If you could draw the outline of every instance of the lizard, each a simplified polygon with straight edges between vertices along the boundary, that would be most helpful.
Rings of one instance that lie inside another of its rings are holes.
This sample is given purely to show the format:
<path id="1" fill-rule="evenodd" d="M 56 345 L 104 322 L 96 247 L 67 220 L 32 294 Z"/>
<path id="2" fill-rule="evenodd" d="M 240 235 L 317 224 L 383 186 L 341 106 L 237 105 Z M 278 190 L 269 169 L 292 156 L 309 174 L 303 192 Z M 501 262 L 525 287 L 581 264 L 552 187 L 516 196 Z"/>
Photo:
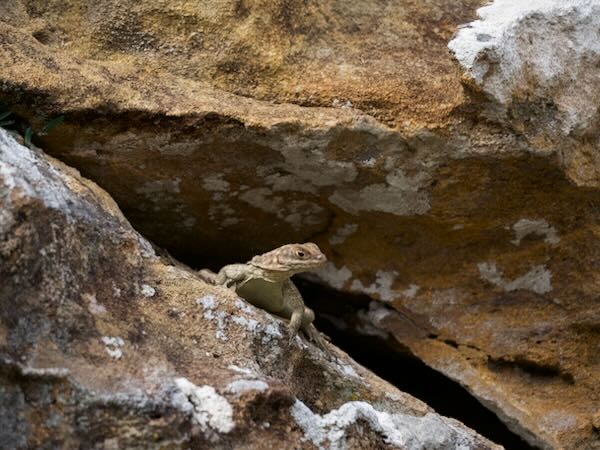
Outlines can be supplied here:
<path id="1" fill-rule="evenodd" d="M 306 307 L 299 291 L 290 278 L 295 274 L 316 269 L 324 264 L 328 260 L 316 244 L 309 242 L 301 244 L 287 244 L 266 253 L 255 256 L 246 263 L 242 264 L 232 264 L 222 267 L 217 274 L 207 269 L 202 269 L 199 273 L 201 277 L 212 284 L 228 287 L 233 290 L 241 297 L 252 304 L 271 313 L 289 320 L 288 328 L 290 333 L 289 344 L 301 330 L 320 348 L 325 350 L 323 339 L 313 323 L 315 315 L 311 308 Z"/>

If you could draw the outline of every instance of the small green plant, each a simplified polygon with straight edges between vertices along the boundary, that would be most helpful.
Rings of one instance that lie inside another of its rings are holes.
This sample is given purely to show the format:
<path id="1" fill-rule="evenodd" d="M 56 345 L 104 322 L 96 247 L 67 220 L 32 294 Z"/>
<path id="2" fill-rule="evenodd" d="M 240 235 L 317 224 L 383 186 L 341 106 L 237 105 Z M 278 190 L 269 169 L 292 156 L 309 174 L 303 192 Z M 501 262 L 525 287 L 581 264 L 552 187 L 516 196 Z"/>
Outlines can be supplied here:
<path id="1" fill-rule="evenodd" d="M 31 140 L 33 136 L 33 131 L 31 127 L 27 127 L 25 130 L 24 135 L 24 142 L 27 147 L 30 147 L 31 145 Z"/>
<path id="2" fill-rule="evenodd" d="M 42 129 L 38 134 L 41 135 L 45 135 L 49 133 L 56 127 L 62 123 L 64 122 L 64 115 L 60 115 L 52 119 L 45 124 Z"/>
<path id="3" fill-rule="evenodd" d="M 39 132 L 35 133 L 31 127 L 26 127 L 24 134 L 24 143 L 30 148 L 32 137 L 33 139 L 34 134 L 41 136 L 47 135 L 53 129 L 64 121 L 64 115 L 60 115 L 49 121 L 45 124 Z"/>
<path id="4" fill-rule="evenodd" d="M 10 119 L 6 120 L 8 119 L 6 118 L 12 114 L 9 110 L 4 112 L 0 113 L 0 127 L 5 127 L 14 124 L 15 122 L 14 120 Z"/>
<path id="5" fill-rule="evenodd" d="M 23 122 L 8 118 L 11 116 L 12 112 L 0 106 L 0 127 L 5 128 L 9 131 L 18 133 L 22 135 L 26 146 L 30 147 L 32 143 L 32 140 L 35 135 L 42 136 L 49 134 L 50 132 L 64 121 L 64 115 L 58 116 L 50 120 L 43 126 L 41 130 L 37 132 L 30 126 L 28 126 Z"/>

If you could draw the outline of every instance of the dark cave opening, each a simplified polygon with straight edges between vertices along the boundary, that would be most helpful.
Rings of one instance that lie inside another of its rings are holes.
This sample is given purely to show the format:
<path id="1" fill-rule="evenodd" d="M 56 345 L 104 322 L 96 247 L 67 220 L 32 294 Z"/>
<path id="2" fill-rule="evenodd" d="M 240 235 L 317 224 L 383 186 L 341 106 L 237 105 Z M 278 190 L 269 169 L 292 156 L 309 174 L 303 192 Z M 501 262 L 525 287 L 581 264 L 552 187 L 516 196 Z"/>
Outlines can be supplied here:
<path id="1" fill-rule="evenodd" d="M 508 450 L 538 450 L 512 431 L 491 411 L 484 406 L 463 387 L 400 348 L 396 348 L 382 338 L 360 334 L 351 328 L 343 330 L 333 324 L 332 320 L 342 320 L 346 317 L 355 317 L 359 310 L 367 310 L 370 297 L 349 295 L 301 279 L 295 280 L 307 304 L 317 313 L 316 327 L 330 337 L 332 342 L 347 353 L 359 363 L 369 369 L 401 390 L 423 401 L 436 410 L 439 414 L 456 419 L 494 442 L 502 445 Z"/>
<path id="2" fill-rule="evenodd" d="M 513 432 L 490 410 L 483 405 L 461 385 L 428 366 L 413 355 L 399 343 L 393 345 L 384 339 L 359 333 L 350 327 L 345 331 L 334 325 L 333 321 L 346 319 L 355 320 L 359 311 L 367 309 L 372 299 L 365 295 L 355 295 L 341 292 L 295 276 L 294 281 L 301 292 L 306 304 L 316 312 L 315 324 L 319 330 L 331 338 L 331 342 L 344 351 L 357 362 L 403 391 L 423 401 L 440 414 L 457 420 L 494 442 L 503 446 L 508 450 L 540 450 L 525 441 L 517 434 Z M 207 267 L 218 272 L 218 268 L 211 259 L 202 264 L 198 265 L 199 260 L 182 259 L 196 269 Z"/>

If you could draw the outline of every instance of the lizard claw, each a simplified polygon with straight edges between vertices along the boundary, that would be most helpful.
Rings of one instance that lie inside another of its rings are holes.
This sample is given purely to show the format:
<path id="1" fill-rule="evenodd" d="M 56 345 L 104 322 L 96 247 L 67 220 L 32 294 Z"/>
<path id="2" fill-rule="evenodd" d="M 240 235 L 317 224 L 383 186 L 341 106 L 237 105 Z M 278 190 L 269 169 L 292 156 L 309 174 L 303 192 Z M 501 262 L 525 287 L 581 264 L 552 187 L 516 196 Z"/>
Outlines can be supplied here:
<path id="1" fill-rule="evenodd" d="M 290 347 L 292 346 L 297 335 L 298 334 L 291 334 L 288 340 L 288 346 Z"/>
<path id="2" fill-rule="evenodd" d="M 332 358 L 332 354 L 326 343 L 326 342 L 330 342 L 330 338 L 317 330 L 311 323 L 307 328 L 306 331 L 309 338 L 314 344 L 317 347 L 325 353 L 330 360 Z"/>

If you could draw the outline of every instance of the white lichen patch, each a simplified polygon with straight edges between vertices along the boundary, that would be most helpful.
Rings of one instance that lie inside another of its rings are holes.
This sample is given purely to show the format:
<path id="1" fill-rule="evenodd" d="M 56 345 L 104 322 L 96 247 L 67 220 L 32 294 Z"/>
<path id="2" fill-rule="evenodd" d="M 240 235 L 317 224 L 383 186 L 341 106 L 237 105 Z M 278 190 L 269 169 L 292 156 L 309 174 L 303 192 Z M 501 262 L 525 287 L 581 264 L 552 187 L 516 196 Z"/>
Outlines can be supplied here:
<path id="1" fill-rule="evenodd" d="M 385 397 L 395 402 L 399 402 L 403 400 L 402 399 L 397 393 L 395 393 L 387 391 L 384 394 Z"/>
<path id="2" fill-rule="evenodd" d="M 358 279 L 353 280 L 350 286 L 350 290 L 368 295 L 373 296 L 385 302 L 390 302 L 398 298 L 404 298 L 411 299 L 416 296 L 420 288 L 417 284 L 410 284 L 406 289 L 400 290 L 393 289 L 393 286 L 396 282 L 398 274 L 396 271 L 390 271 L 378 270 L 376 273 L 376 277 L 374 282 L 366 286 Z"/>
<path id="3" fill-rule="evenodd" d="M 374 301 L 370 301 L 368 310 L 361 310 L 357 312 L 357 317 L 359 321 L 355 329 L 360 333 L 366 335 L 375 336 L 385 340 L 389 337 L 389 333 L 383 329 L 382 320 L 390 315 L 390 311 L 379 303 Z"/>
<path id="4" fill-rule="evenodd" d="M 211 221 L 218 223 L 220 227 L 226 227 L 238 224 L 241 220 L 235 216 L 236 212 L 233 208 L 223 201 L 215 199 L 216 195 L 213 195 L 213 199 L 214 201 L 210 204 L 208 212 L 208 216 Z"/>
<path id="5" fill-rule="evenodd" d="M 332 107 L 337 108 L 342 108 L 349 109 L 353 108 L 353 105 L 351 101 L 347 100 L 343 100 L 335 98 L 334 98 L 332 102 Z"/>
<path id="6" fill-rule="evenodd" d="M 211 174 L 203 177 L 202 181 L 202 185 L 205 190 L 212 192 L 228 192 L 230 189 L 230 183 L 223 179 L 223 173 L 217 173 L 215 174 Z"/>
<path id="7" fill-rule="evenodd" d="M 539 422 L 549 429 L 561 432 L 568 432 L 571 430 L 576 429 L 579 422 L 578 417 L 568 410 L 554 409 L 548 409 L 543 413 L 539 419 Z"/>
<path id="8" fill-rule="evenodd" d="M 418 292 L 420 288 L 420 286 L 414 284 L 410 284 L 405 290 L 401 291 L 402 296 L 406 298 L 414 298 Z"/>
<path id="9" fill-rule="evenodd" d="M 95 294 L 83 293 L 82 298 L 88 305 L 88 309 L 92 314 L 97 315 L 105 314 L 107 312 L 106 308 L 102 304 L 97 301 Z"/>
<path id="10" fill-rule="evenodd" d="M 470 296 L 464 291 L 457 288 L 450 288 L 446 289 L 435 289 L 430 291 L 428 297 L 427 301 L 416 300 L 412 301 L 407 301 L 405 304 L 413 313 L 425 315 L 433 329 L 442 330 L 447 327 L 455 326 L 455 319 L 449 312 L 453 310 L 460 303 Z M 395 314 L 396 312 L 392 310 L 390 313 Z"/>
<path id="11" fill-rule="evenodd" d="M 113 359 L 120 359 L 123 355 L 122 347 L 124 346 L 124 340 L 119 337 L 104 336 L 100 339 L 105 346 L 106 351 Z"/>
<path id="12" fill-rule="evenodd" d="M 256 173 L 261 180 L 265 180 L 268 186 L 252 189 L 251 197 L 247 192 L 239 197 L 255 206 L 274 213 L 282 206 L 287 206 L 276 193 L 287 191 L 307 193 L 319 195 L 324 187 L 336 187 L 329 199 L 331 203 L 353 214 L 357 214 L 361 211 L 382 211 L 400 215 L 424 214 L 430 207 L 427 189 L 431 176 L 429 166 L 424 171 L 421 163 L 408 173 L 394 165 L 386 167 L 389 172 L 383 181 L 366 186 L 358 187 L 355 182 L 359 172 L 357 165 L 363 170 L 369 170 L 377 164 L 377 159 L 371 155 L 363 160 L 343 161 L 332 159 L 332 154 L 326 150 L 331 141 L 331 135 L 295 134 L 284 137 L 284 144 L 278 148 L 285 161 L 258 167 Z M 372 119 L 357 116 L 352 126 L 352 130 L 362 134 L 367 133 L 383 140 L 389 137 L 393 132 Z M 288 221 L 295 220 L 293 215 Z"/>
<path id="13" fill-rule="evenodd" d="M 376 165 L 377 161 L 375 158 L 371 157 L 363 160 L 359 160 L 358 162 L 361 166 L 366 167 L 372 168 L 373 167 Z"/>
<path id="14" fill-rule="evenodd" d="M 143 194 L 149 197 L 164 194 L 176 194 L 180 193 L 180 188 L 181 178 L 177 177 L 173 179 L 165 179 L 149 181 L 138 187 L 135 190 L 136 193 Z"/>
<path id="15" fill-rule="evenodd" d="M 314 203 L 304 200 L 290 200 L 278 195 L 274 195 L 272 191 L 268 188 L 263 187 L 248 190 L 239 195 L 239 199 L 256 208 L 274 215 L 279 219 L 287 222 L 296 230 L 301 230 L 307 226 L 319 224 L 323 219 L 324 208 Z"/>
<path id="16" fill-rule="evenodd" d="M 135 193 L 142 195 L 146 201 L 152 204 L 152 210 L 157 212 L 168 207 L 170 210 L 182 213 L 186 205 L 177 204 L 178 195 L 180 192 L 180 186 L 181 178 L 177 177 L 173 179 L 162 179 L 149 181 L 135 188 Z"/>
<path id="17" fill-rule="evenodd" d="M 340 359 L 336 358 L 332 362 L 332 364 L 338 373 L 347 378 L 354 378 L 361 381 L 361 378 L 350 364 L 342 363 Z"/>
<path id="18" fill-rule="evenodd" d="M 228 392 L 238 396 L 247 392 L 255 391 L 262 392 L 268 389 L 269 385 L 265 382 L 261 380 L 251 379 L 243 379 L 239 380 L 236 380 L 228 384 L 224 390 Z"/>
<path id="19" fill-rule="evenodd" d="M 266 325 L 259 322 L 254 318 L 258 318 L 257 308 L 245 301 L 238 298 L 235 303 L 236 307 L 246 315 L 234 314 L 231 320 L 235 323 L 245 328 L 249 332 L 253 334 L 260 333 L 262 336 L 262 343 L 266 344 L 274 340 L 284 338 L 279 328 L 279 323 L 269 315 L 268 318 L 268 322 Z"/>
<path id="20" fill-rule="evenodd" d="M 239 195 L 239 199 L 257 208 L 270 213 L 277 214 L 279 207 L 283 204 L 284 200 L 282 197 L 273 197 L 271 189 L 266 188 L 254 188 L 246 191 Z"/>
<path id="21" fill-rule="evenodd" d="M 122 291 L 113 280 L 112 283 L 112 291 L 114 296 L 116 297 L 120 297 L 122 292 Z"/>
<path id="22" fill-rule="evenodd" d="M 524 275 L 511 281 L 503 279 L 503 272 L 497 268 L 496 264 L 483 262 L 478 264 L 478 269 L 482 279 L 509 292 L 517 290 L 528 290 L 540 294 L 549 293 L 552 289 L 551 280 L 552 276 L 551 272 L 543 265 L 539 265 L 535 266 Z"/>
<path id="23" fill-rule="evenodd" d="M 560 241 L 556 229 L 545 220 L 539 220 L 521 219 L 512 226 L 515 233 L 515 239 L 510 242 L 518 246 L 524 238 L 529 235 L 534 235 L 543 237 L 545 242 L 551 245 L 557 245 Z"/>
<path id="24" fill-rule="evenodd" d="M 226 203 L 225 194 L 231 191 L 231 186 L 229 182 L 223 179 L 223 173 L 218 173 L 205 176 L 202 181 L 202 185 L 204 189 L 212 193 L 211 197 L 213 201 L 210 204 L 208 211 L 208 216 L 211 221 L 218 223 L 219 228 L 224 228 L 238 224 L 240 220 L 236 215 L 236 210 Z M 231 192 L 230 196 L 235 196 L 236 192 Z"/>
<path id="25" fill-rule="evenodd" d="M 397 291 L 392 288 L 398 274 L 396 271 L 388 271 L 378 270 L 376 273 L 376 277 L 375 282 L 367 286 L 366 286 L 358 279 L 353 280 L 350 289 L 354 291 L 364 293 L 370 295 L 374 295 L 383 301 L 389 302 L 403 294 Z"/>
<path id="26" fill-rule="evenodd" d="M 284 175 L 278 172 L 274 173 L 269 173 L 269 168 L 265 168 L 268 170 L 263 170 L 267 173 L 263 177 L 264 180 L 274 192 L 282 192 L 287 191 L 302 192 L 316 194 L 317 190 L 315 186 L 309 183 L 303 182 L 295 176 L 291 174 L 286 174 Z"/>
<path id="27" fill-rule="evenodd" d="M 439 310 L 443 310 L 448 308 L 459 303 L 461 299 L 464 294 L 460 289 L 454 288 L 449 288 L 447 289 L 441 289 L 433 291 L 431 295 L 431 302 L 430 306 L 432 306 Z M 421 311 L 423 314 L 428 305 L 422 305 L 425 307 Z"/>
<path id="28" fill-rule="evenodd" d="M 329 198 L 330 202 L 347 212 L 355 215 L 362 211 L 380 211 L 402 216 L 425 214 L 430 208 L 429 195 L 425 188 L 430 176 L 427 172 L 420 172 L 412 177 L 407 176 L 401 169 L 396 169 L 386 176 L 386 183 L 374 184 L 358 189 L 349 187 L 336 190 Z"/>
<path id="29" fill-rule="evenodd" d="M 141 287 L 140 291 L 143 296 L 147 298 L 155 297 L 156 293 L 156 289 L 151 286 L 147 284 L 142 284 Z"/>
<path id="30" fill-rule="evenodd" d="M 61 367 L 54 367 L 38 368 L 26 366 L 24 367 L 20 367 L 20 370 L 23 375 L 44 378 L 42 377 L 53 378 L 63 378 L 69 376 L 71 373 L 70 369 Z"/>
<path id="31" fill-rule="evenodd" d="M 235 305 L 238 309 L 247 314 L 253 314 L 255 313 L 251 305 L 247 302 L 239 298 L 235 300 Z"/>
<path id="32" fill-rule="evenodd" d="M 216 298 L 212 295 L 206 295 L 196 300 L 197 304 L 202 306 L 204 310 L 204 314 L 203 315 L 206 320 L 216 321 L 217 325 L 216 336 L 219 339 L 227 342 L 228 338 L 225 332 L 226 328 L 225 320 L 227 316 L 225 312 L 217 310 L 217 302 Z"/>
<path id="33" fill-rule="evenodd" d="M 336 289 L 342 289 L 352 276 L 352 272 L 345 266 L 339 269 L 331 262 L 328 262 L 320 268 L 312 273 L 303 274 L 303 277 L 319 281 L 319 280 Z"/>
<path id="34" fill-rule="evenodd" d="M 252 334 L 261 334 L 261 340 L 264 345 L 274 340 L 284 338 L 277 323 L 272 319 L 272 322 L 265 325 L 252 318 L 234 315 L 230 318 L 232 322 L 243 327 Z"/>
<path id="35" fill-rule="evenodd" d="M 236 364 L 232 364 L 228 366 L 228 369 L 240 374 L 251 376 L 255 375 L 255 373 L 253 370 L 235 365 Z"/>
<path id="36" fill-rule="evenodd" d="M 290 409 L 290 413 L 303 432 L 305 441 L 309 441 L 319 449 L 340 450 L 346 450 L 346 433 L 349 428 L 360 420 L 373 430 L 381 435 L 387 444 L 396 447 L 422 450 L 440 448 L 454 448 L 467 449 L 474 448 L 475 443 L 473 437 L 450 421 L 434 413 L 428 413 L 423 416 L 416 416 L 400 413 L 392 413 L 377 410 L 369 403 L 362 401 L 354 401 L 348 402 L 324 415 L 313 413 L 301 400 L 297 400 Z"/>
<path id="37" fill-rule="evenodd" d="M 221 226 L 223 227 L 227 227 L 235 225 L 236 225 L 241 222 L 239 221 L 241 220 L 236 217 L 226 217 L 228 218 L 224 218 L 220 223 Z"/>
<path id="38" fill-rule="evenodd" d="M 337 229 L 333 235 L 329 239 L 329 243 L 332 245 L 337 245 L 341 244 L 350 236 L 355 233 L 358 229 L 358 224 L 354 224 L 350 223 L 352 224 L 347 224 Z"/>
<path id="39" fill-rule="evenodd" d="M 140 234 L 136 233 L 136 239 L 140 247 L 139 248 L 140 254 L 145 258 L 154 259 L 158 258 L 152 245 L 149 241 Z"/>
<path id="40" fill-rule="evenodd" d="M 244 316 L 240 316 L 232 315 L 230 318 L 232 322 L 244 328 L 251 333 L 254 334 L 258 332 L 260 325 L 256 319 L 250 318 Z"/>
<path id="41" fill-rule="evenodd" d="M 263 337 L 263 344 L 266 340 L 268 342 L 274 339 L 279 339 L 283 338 L 283 334 L 282 336 L 279 326 L 278 322 L 273 321 L 272 323 L 266 325 L 264 331 L 265 331 L 265 335 Z"/>
<path id="42" fill-rule="evenodd" d="M 214 387 L 206 385 L 202 386 L 198 386 L 183 377 L 174 379 L 177 390 L 173 395 L 171 399 L 172 405 L 182 411 L 191 414 L 194 420 L 200 427 L 203 432 L 207 433 L 213 440 L 219 437 L 214 433 L 228 433 L 234 429 L 235 425 L 233 418 L 233 408 L 226 398 L 217 393 Z"/>
<path id="43" fill-rule="evenodd" d="M 327 135 L 316 139 L 312 136 L 295 133 L 285 137 L 285 145 L 279 149 L 285 161 L 276 165 L 259 167 L 256 174 L 271 185 L 273 191 L 290 191 L 307 192 L 317 194 L 319 187 L 334 186 L 354 181 L 358 173 L 355 165 L 351 162 L 340 161 L 334 160 L 325 155 L 321 149 L 326 147 L 330 139 Z"/>
<path id="44" fill-rule="evenodd" d="M 267 344 L 273 340 L 284 338 L 279 328 L 279 323 L 271 316 L 265 313 L 268 316 L 262 318 L 268 322 L 265 324 L 258 320 L 260 316 L 255 308 L 240 299 L 236 300 L 235 305 L 239 309 L 233 313 L 225 311 L 219 301 L 212 295 L 206 295 L 196 300 L 197 304 L 202 306 L 204 310 L 204 318 L 213 321 L 217 323 L 216 337 L 223 341 L 227 341 L 228 337 L 226 333 L 229 324 L 234 324 L 242 327 L 250 334 L 260 335 L 263 344 Z"/>

